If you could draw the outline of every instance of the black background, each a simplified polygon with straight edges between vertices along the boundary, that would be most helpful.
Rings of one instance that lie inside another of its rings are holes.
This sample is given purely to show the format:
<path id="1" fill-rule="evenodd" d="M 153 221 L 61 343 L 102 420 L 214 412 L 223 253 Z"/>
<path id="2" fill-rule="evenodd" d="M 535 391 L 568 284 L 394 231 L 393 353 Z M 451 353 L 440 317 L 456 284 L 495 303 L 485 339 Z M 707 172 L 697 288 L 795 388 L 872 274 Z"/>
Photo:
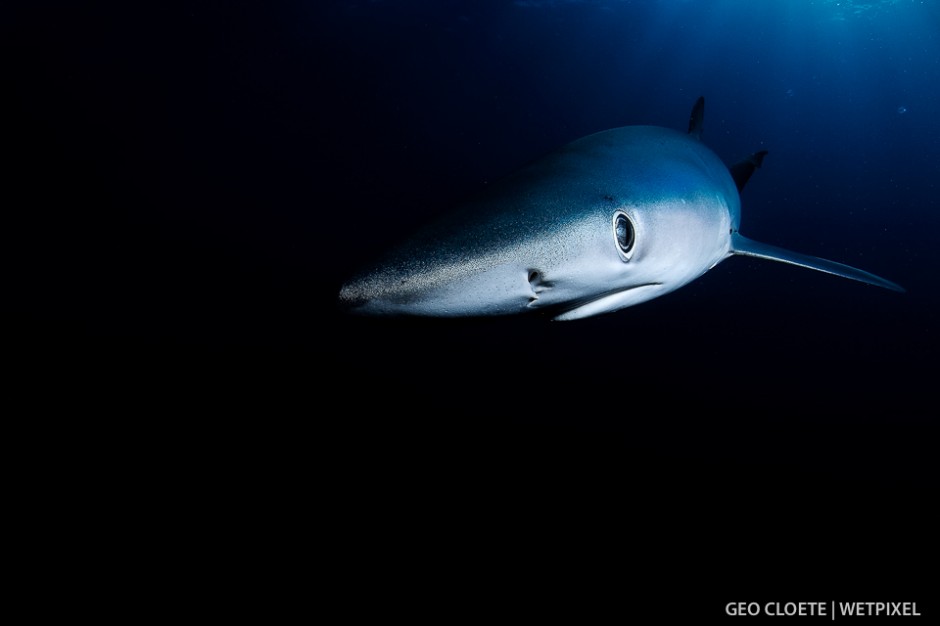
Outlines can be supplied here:
<path id="1" fill-rule="evenodd" d="M 524 115 L 499 109 L 506 135 L 471 113 L 512 78 L 455 78 L 447 59 L 425 60 L 429 77 L 394 70 L 425 46 L 469 48 L 459 35 L 420 27 L 392 36 L 386 23 L 365 22 L 354 39 L 336 29 L 339 10 L 307 11 L 312 29 L 296 27 L 297 11 L 236 2 L 143 8 L 105 5 L 4 7 L 3 312 L 8 418 L 21 432 L 17 439 L 61 499 L 100 502 L 138 508 L 145 502 L 224 522 L 204 531 L 272 542 L 278 555 L 325 571 L 340 597 L 409 612 L 431 596 L 484 613 L 494 598 L 511 599 L 513 611 L 596 608 L 625 597 L 620 615 L 712 616 L 736 600 L 916 599 L 926 605 L 920 570 L 932 567 L 926 542 L 934 533 L 926 507 L 934 499 L 936 310 L 922 278 L 887 273 L 912 290 L 904 296 L 767 262 L 733 259 L 676 294 L 623 312 L 567 324 L 535 318 L 457 321 L 348 319 L 334 307 L 339 286 L 360 264 L 434 212 L 555 144 L 556 138 L 522 126 Z M 468 107 L 452 116 L 401 109 L 402 93 L 423 89 L 432 110 L 437 86 Z M 689 100 L 670 104 L 681 127 Z M 508 146 L 490 161 L 482 154 L 500 141 Z M 529 112 L 540 123 L 560 113 Z M 565 128 L 573 139 L 587 124 Z"/>

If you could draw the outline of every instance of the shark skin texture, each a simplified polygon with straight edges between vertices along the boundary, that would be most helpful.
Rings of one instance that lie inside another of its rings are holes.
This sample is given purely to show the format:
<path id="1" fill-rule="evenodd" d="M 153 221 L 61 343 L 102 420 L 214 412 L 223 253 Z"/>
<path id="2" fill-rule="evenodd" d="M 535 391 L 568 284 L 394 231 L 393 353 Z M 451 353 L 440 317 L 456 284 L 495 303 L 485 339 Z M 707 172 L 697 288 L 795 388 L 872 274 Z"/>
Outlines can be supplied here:
<path id="1" fill-rule="evenodd" d="M 684 286 L 731 256 L 742 255 L 788 263 L 900 292 L 901 286 L 860 269 L 751 240 L 738 233 L 741 215 L 740 192 L 768 152 L 760 151 L 729 167 L 701 141 L 705 99 L 700 97 L 693 107 L 687 132 L 656 126 L 628 126 L 602 131 L 574 141 L 511 175 L 415 234 L 373 265 L 341 286 L 339 307 L 354 314 L 459 317 L 505 315 L 539 311 L 557 320 L 573 320 L 611 312 L 654 299 Z"/>

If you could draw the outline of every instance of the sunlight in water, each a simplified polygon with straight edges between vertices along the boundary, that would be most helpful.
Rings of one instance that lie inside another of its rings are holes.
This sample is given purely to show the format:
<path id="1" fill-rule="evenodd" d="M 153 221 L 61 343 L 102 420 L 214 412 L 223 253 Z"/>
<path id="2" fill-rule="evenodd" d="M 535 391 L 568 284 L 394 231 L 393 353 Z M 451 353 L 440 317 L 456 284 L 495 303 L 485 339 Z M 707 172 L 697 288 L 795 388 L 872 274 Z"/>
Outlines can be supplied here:
<path id="1" fill-rule="evenodd" d="M 824 3 L 835 10 L 835 14 L 832 19 L 844 20 L 851 16 L 874 15 L 882 13 L 890 9 L 895 5 L 901 4 L 903 0 L 882 0 L 878 1 L 854 0 L 824 0 Z M 904 3 L 909 5 L 914 4 L 922 4 L 922 0 L 906 0 Z"/>

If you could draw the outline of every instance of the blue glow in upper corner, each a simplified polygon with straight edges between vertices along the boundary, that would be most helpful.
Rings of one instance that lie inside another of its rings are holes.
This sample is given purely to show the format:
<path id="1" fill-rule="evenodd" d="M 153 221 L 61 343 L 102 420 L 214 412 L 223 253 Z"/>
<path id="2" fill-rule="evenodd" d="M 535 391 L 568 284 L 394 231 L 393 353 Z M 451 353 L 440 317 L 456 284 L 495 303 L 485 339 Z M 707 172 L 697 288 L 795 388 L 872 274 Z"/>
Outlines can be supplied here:
<path id="1" fill-rule="evenodd" d="M 915 6 L 925 4 L 925 0 L 780 0 L 777 5 L 788 5 L 793 9 L 806 8 L 811 10 L 815 7 L 834 10 L 833 18 L 842 19 L 854 15 L 862 15 L 883 12 L 899 5 Z M 619 4 L 636 4 L 635 0 L 514 0 L 513 5 L 524 8 L 550 8 L 575 4 L 604 6 L 608 7 Z M 699 5 L 707 4 L 698 0 L 678 0 L 678 4 L 688 4 L 694 2 Z M 723 4 L 725 0 L 713 0 L 714 4 Z"/>

